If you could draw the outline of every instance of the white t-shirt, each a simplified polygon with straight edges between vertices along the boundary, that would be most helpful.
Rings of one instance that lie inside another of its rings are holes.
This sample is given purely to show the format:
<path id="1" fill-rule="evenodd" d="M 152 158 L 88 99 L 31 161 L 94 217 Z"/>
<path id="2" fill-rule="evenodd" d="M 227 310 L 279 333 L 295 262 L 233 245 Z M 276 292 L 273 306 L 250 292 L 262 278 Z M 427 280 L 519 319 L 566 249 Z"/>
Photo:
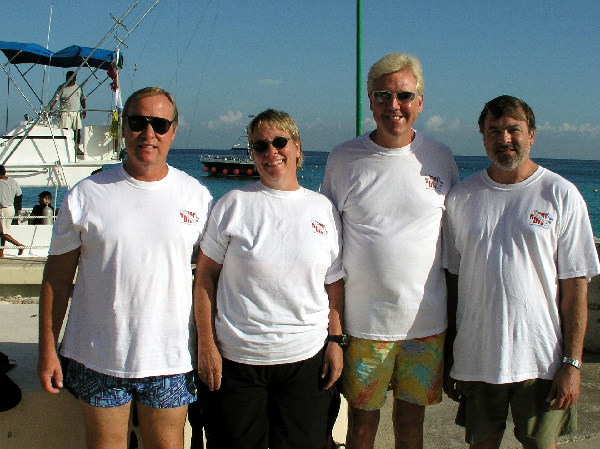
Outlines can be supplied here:
<path id="1" fill-rule="evenodd" d="M 60 100 L 60 104 L 59 109 L 62 112 L 76 112 L 80 111 L 81 107 L 81 101 L 86 99 L 85 95 L 82 88 L 79 85 L 75 84 L 71 86 L 65 86 L 63 90 L 59 93 L 62 86 L 56 91 L 54 98 Z"/>
<path id="2" fill-rule="evenodd" d="M 122 166 L 86 178 L 73 187 L 63 201 L 53 231 L 50 254 L 57 255 L 82 247 L 75 288 L 60 354 L 75 360 L 96 371 L 118 377 L 131 378 L 177 374 L 192 371 L 192 359 L 195 355 L 195 327 L 192 309 L 192 274 L 190 265 L 193 248 L 201 239 L 211 204 L 211 194 L 197 180 L 170 166 L 166 178 L 156 182 L 142 182 L 131 177 Z"/>
<path id="3" fill-rule="evenodd" d="M 599 273 L 599 264 L 586 204 L 575 186 L 555 173 L 540 167 L 535 173 L 523 182 L 508 185 L 494 182 L 484 170 L 468 178 L 454 188 L 448 196 L 444 232 L 445 241 L 444 264 L 452 273 L 459 275 L 459 298 L 457 316 L 457 337 L 454 344 L 454 364 L 450 375 L 458 380 L 481 381 L 495 384 L 510 383 L 536 378 L 552 379 L 561 365 L 562 353 L 562 336 L 558 303 L 559 280 L 584 276 L 590 277 Z"/>
<path id="4" fill-rule="evenodd" d="M 7 179 L 0 178 L 0 207 L 6 207 L 13 206 L 15 198 L 15 196 L 19 196 L 22 195 L 22 191 L 19 185 L 16 180 L 8 176 Z"/>
<path id="5" fill-rule="evenodd" d="M 218 346 L 223 357 L 239 363 L 261 365 L 291 363 L 308 359 L 322 349 L 327 335 L 329 307 L 325 284 L 331 284 L 344 276 L 340 255 L 339 215 L 328 198 L 304 188 L 293 191 L 282 191 L 270 189 L 258 182 L 229 192 L 218 201 L 211 214 L 201 246 L 202 252 L 222 266 L 217 290 L 217 313 L 215 319 Z"/>
<path id="6" fill-rule="evenodd" d="M 412 143 L 400 149 L 386 149 L 375 144 L 366 133 L 333 149 L 328 159 L 322 192 L 333 201 L 342 216 L 343 228 L 343 265 L 346 272 L 345 309 L 344 325 L 346 333 L 361 338 L 392 341 L 425 337 L 440 333 L 447 327 L 445 278 L 440 259 L 441 241 L 441 221 L 446 193 L 460 179 L 450 148 L 417 132 Z"/>

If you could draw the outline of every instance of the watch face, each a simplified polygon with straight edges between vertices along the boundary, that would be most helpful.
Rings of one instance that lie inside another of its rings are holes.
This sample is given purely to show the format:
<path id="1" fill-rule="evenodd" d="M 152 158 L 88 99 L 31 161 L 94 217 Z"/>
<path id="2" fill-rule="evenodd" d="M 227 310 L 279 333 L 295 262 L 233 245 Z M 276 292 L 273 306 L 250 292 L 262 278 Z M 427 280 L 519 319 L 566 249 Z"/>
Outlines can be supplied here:
<path id="1" fill-rule="evenodd" d="M 328 337 L 328 341 L 334 342 L 339 344 L 341 347 L 345 347 L 348 343 L 348 337 L 345 333 L 341 335 L 329 335 Z"/>

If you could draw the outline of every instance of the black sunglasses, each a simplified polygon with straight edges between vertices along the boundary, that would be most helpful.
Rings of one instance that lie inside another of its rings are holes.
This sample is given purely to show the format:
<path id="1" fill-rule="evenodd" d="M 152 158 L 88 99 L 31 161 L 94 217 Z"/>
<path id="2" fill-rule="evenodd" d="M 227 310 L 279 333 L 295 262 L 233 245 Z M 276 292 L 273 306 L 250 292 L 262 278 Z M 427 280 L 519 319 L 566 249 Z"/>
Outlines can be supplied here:
<path id="1" fill-rule="evenodd" d="M 272 141 L 260 140 L 253 143 L 251 147 L 254 152 L 261 153 L 265 152 L 268 148 L 268 145 L 271 144 L 274 148 L 279 149 L 283 149 L 292 138 L 280 137 L 275 137 Z"/>
<path id="2" fill-rule="evenodd" d="M 164 134 L 168 132 L 171 126 L 174 121 L 170 121 L 164 118 L 148 116 L 125 116 L 129 127 L 133 132 L 141 132 L 150 124 L 155 133 L 160 134 Z"/>
<path id="3" fill-rule="evenodd" d="M 391 102 L 394 97 L 396 97 L 399 103 L 408 103 L 414 100 L 416 96 L 416 93 L 406 91 L 394 93 L 386 91 L 373 91 L 372 95 L 374 99 L 381 103 Z"/>

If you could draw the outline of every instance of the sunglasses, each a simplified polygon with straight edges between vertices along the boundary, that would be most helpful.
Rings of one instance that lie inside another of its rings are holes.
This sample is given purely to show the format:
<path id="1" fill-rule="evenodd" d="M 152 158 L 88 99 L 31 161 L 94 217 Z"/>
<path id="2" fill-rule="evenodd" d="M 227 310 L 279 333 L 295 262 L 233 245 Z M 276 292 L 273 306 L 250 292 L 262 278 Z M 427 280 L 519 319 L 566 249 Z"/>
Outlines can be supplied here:
<path id="1" fill-rule="evenodd" d="M 407 91 L 394 93 L 386 91 L 373 91 L 372 94 L 373 98 L 380 103 L 384 103 L 391 102 L 394 97 L 396 97 L 399 103 L 403 104 L 408 103 L 414 100 L 416 96 L 416 93 Z"/>
<path id="2" fill-rule="evenodd" d="M 129 127 L 133 132 L 141 132 L 150 124 L 153 130 L 157 134 L 164 134 L 168 132 L 171 126 L 174 121 L 170 121 L 164 118 L 148 116 L 125 116 Z"/>
<path id="3" fill-rule="evenodd" d="M 278 149 L 283 149 L 292 138 L 280 137 L 275 137 L 272 141 L 260 140 L 252 143 L 251 147 L 254 152 L 261 153 L 265 152 L 268 148 L 270 143 L 274 148 Z"/>

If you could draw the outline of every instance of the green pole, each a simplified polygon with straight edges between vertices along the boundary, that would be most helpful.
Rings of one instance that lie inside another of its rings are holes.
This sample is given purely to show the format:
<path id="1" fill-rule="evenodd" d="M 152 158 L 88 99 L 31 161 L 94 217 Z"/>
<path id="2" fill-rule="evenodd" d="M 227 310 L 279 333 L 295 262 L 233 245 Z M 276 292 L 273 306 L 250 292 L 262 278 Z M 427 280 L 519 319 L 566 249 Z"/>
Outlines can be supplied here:
<path id="1" fill-rule="evenodd" d="M 356 58 L 356 135 L 358 136 L 362 134 L 362 0 L 357 0 L 357 25 Z"/>

